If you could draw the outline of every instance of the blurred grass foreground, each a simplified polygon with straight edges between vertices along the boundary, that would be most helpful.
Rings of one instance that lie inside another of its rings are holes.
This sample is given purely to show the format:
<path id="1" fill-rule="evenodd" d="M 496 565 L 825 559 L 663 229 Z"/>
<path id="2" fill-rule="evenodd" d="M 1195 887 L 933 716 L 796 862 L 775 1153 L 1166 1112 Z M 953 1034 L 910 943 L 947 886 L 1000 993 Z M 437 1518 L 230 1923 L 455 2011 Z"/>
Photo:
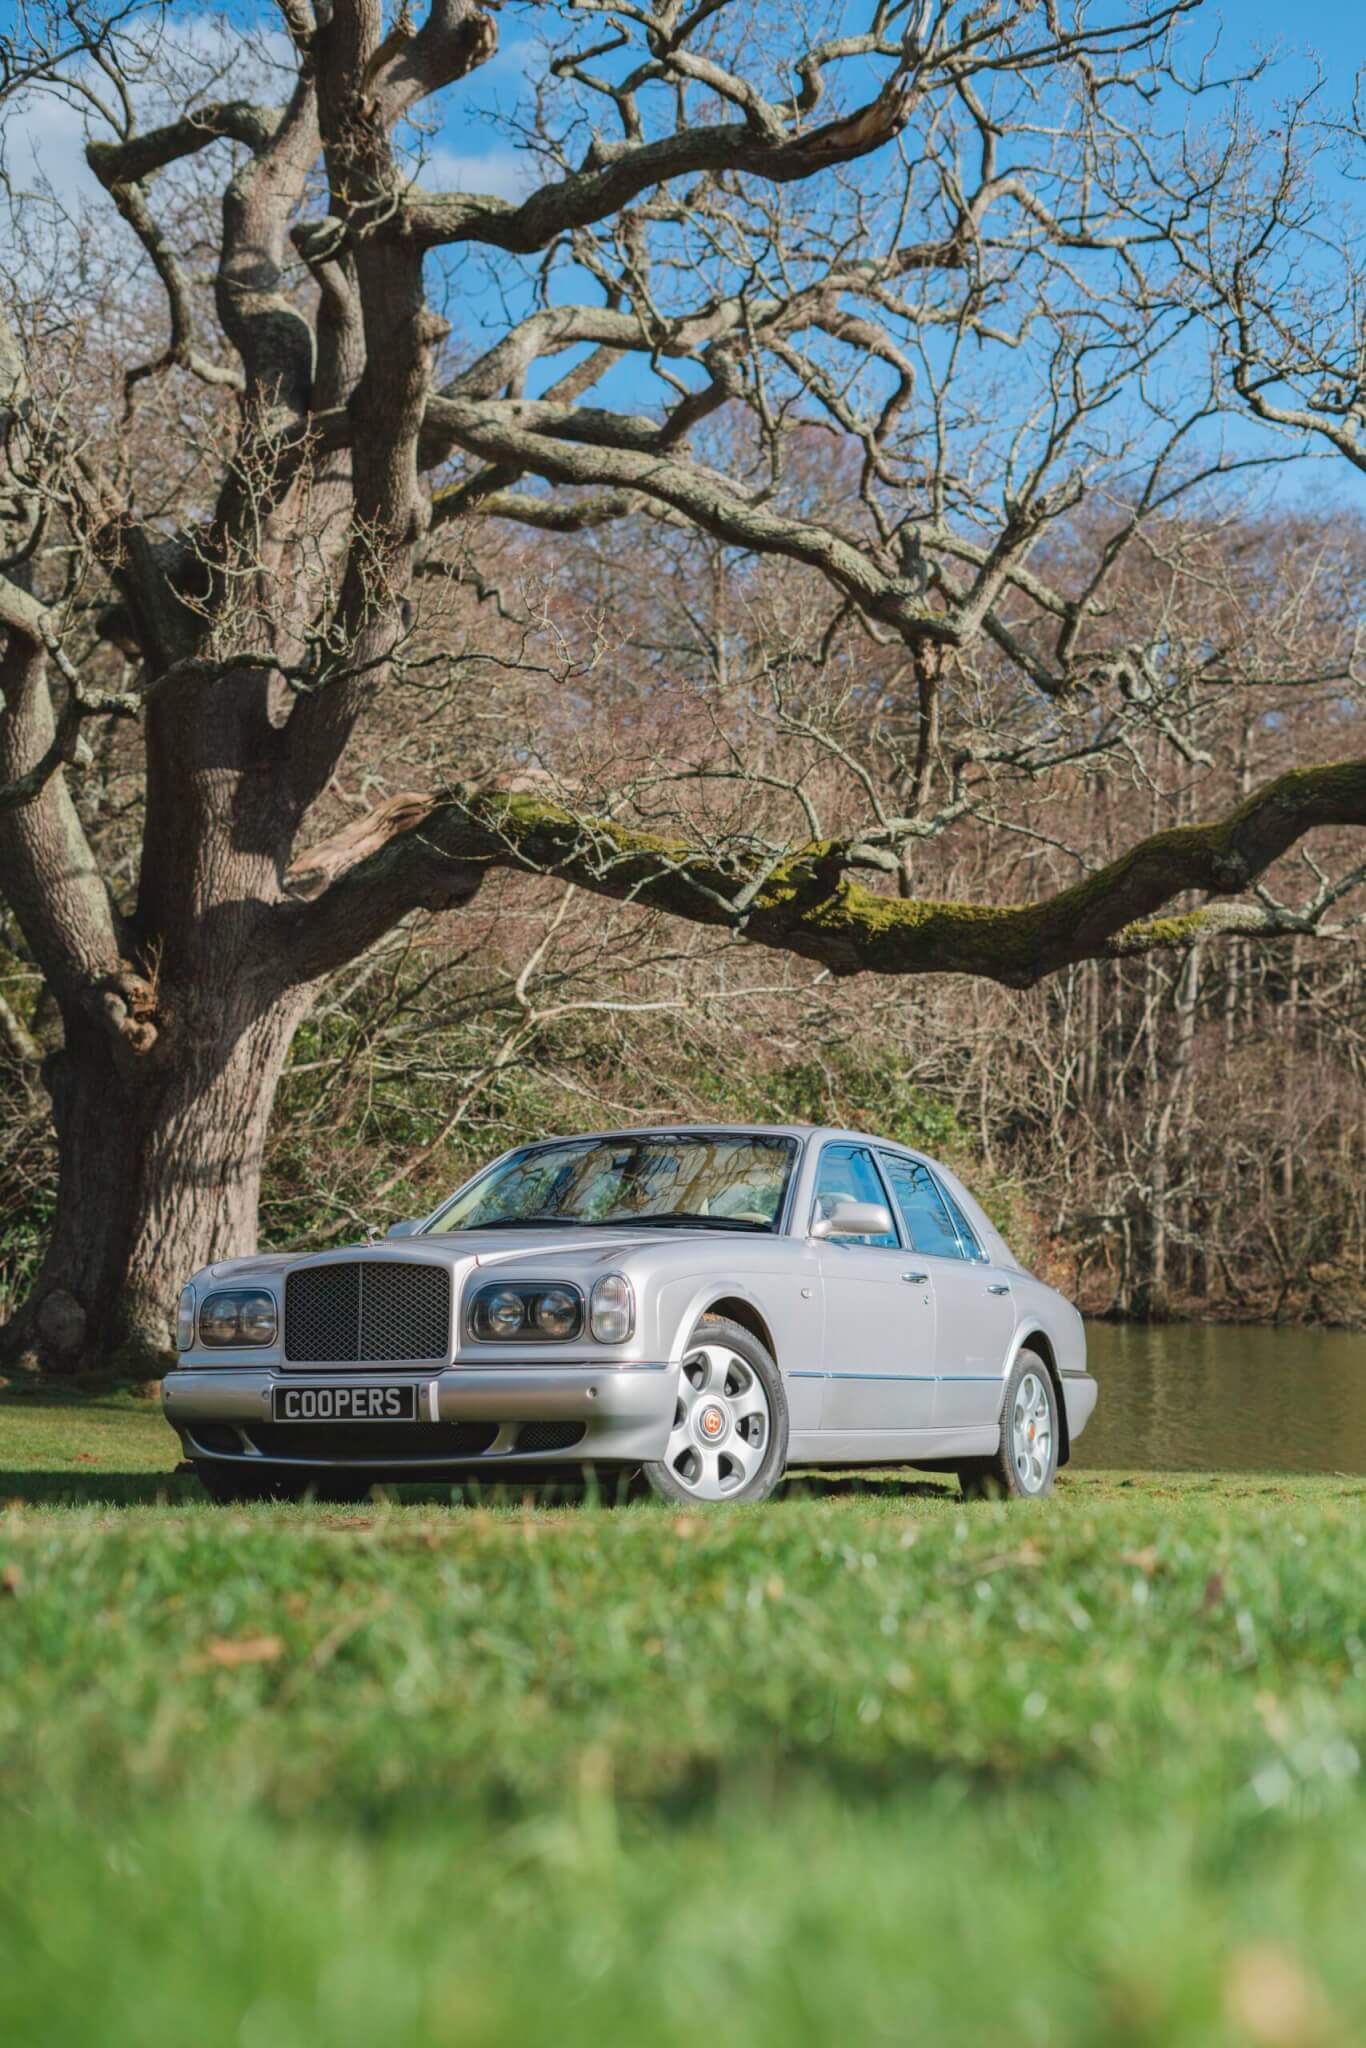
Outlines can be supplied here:
<path id="1" fill-rule="evenodd" d="M 915 1475 L 797 1481 L 770 1507 L 685 1518 L 662 1509 L 398 1496 L 359 1507 L 216 1510 L 200 1504 L 150 1403 L 0 1395 L 0 2040 L 13 2046 L 323 2048 L 336 2044 L 926 2042 L 1345 2048 L 1366 2036 L 1366 1787 L 1366 1486 L 1355 1480 L 1070 1477 L 1044 1509 L 973 1505 Z"/>

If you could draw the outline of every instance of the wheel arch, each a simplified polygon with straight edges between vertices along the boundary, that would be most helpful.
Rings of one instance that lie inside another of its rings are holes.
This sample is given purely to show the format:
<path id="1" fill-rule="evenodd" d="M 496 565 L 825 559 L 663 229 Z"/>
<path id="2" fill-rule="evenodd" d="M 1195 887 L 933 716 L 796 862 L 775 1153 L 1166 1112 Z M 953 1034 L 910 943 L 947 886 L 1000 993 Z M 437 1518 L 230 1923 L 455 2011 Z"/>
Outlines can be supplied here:
<path id="1" fill-rule="evenodd" d="M 680 1365 L 701 1319 L 710 1315 L 732 1319 L 766 1349 L 777 1364 L 779 1360 L 778 1332 L 785 1332 L 780 1307 L 774 1304 L 764 1305 L 755 1290 L 723 1271 L 693 1273 L 683 1285 L 675 1284 L 660 1301 L 660 1337 L 668 1347 L 667 1356 L 671 1364 Z"/>
<path id="2" fill-rule="evenodd" d="M 723 1317 L 746 1329 L 765 1349 L 774 1362 L 778 1362 L 777 1347 L 767 1321 L 754 1302 L 747 1297 L 733 1293 L 719 1296 L 707 1304 L 701 1311 L 701 1317 Z"/>
<path id="3" fill-rule="evenodd" d="M 1021 1351 L 1027 1350 L 1039 1356 L 1047 1369 L 1052 1382 L 1059 1421 L 1059 1446 L 1058 1465 L 1059 1469 L 1070 1460 L 1070 1435 L 1060 1373 L 1053 1344 L 1047 1333 L 1036 1323 L 1026 1328 L 1018 1335 L 1011 1357 L 1009 1371 L 1013 1369 Z"/>

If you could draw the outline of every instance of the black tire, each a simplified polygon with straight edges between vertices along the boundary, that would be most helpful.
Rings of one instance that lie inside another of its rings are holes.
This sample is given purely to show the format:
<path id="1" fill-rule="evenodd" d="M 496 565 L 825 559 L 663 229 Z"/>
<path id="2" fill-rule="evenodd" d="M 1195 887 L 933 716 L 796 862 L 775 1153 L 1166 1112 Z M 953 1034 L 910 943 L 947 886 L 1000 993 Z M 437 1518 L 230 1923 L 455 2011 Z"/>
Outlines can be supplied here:
<path id="1" fill-rule="evenodd" d="M 1045 1499 L 1052 1491 L 1058 1467 L 1061 1431 L 1058 1396 L 1051 1373 L 1040 1355 L 1027 1347 L 1019 1352 L 1006 1383 L 1000 1419 L 1000 1446 L 994 1457 L 960 1463 L 957 1469 L 962 1491 L 967 1498 Z M 1024 1428 L 1037 1432 L 1027 1440 L 1031 1454 L 1017 1459 L 1015 1422 L 1023 1391 L 1030 1412 L 1023 1417 Z M 1048 1438 L 1047 1457 L 1041 1459 L 1035 1449 L 1046 1423 Z"/>
<path id="2" fill-rule="evenodd" d="M 236 1462 L 202 1459 L 194 1461 L 196 1476 L 211 1500 L 217 1504 L 232 1505 L 259 1502 L 293 1502 L 309 1496 L 334 1503 L 352 1502 L 364 1498 L 370 1486 L 368 1481 L 327 1475 L 292 1467 L 255 1468 Z"/>
<path id="3" fill-rule="evenodd" d="M 736 1469 L 742 1445 L 745 1458 L 757 1451 L 753 1471 L 716 1496 L 702 1492 L 685 1475 L 687 1450 L 676 1450 L 671 1438 L 671 1457 L 643 1465 L 644 1478 L 656 1496 L 677 1507 L 696 1508 L 740 1502 L 755 1504 L 770 1497 L 785 1471 L 789 1431 L 789 1413 L 781 1374 L 769 1351 L 747 1330 L 725 1317 L 704 1316 L 693 1331 L 684 1358 L 683 1374 L 692 1385 L 688 1362 L 709 1346 L 715 1366 L 721 1362 L 714 1355 L 722 1350 L 742 1362 L 721 1384 L 736 1391 L 724 1394 L 720 1403 L 727 1410 L 727 1433 L 714 1452 L 721 1468 L 729 1457 Z M 746 1370 L 762 1389 L 767 1408 L 767 1425 L 762 1441 L 740 1434 L 751 1427 L 755 1416 L 743 1414 Z M 682 1388 L 675 1420 L 676 1432 L 683 1430 L 688 1403 Z M 699 1439 L 699 1452 L 712 1450 Z"/>

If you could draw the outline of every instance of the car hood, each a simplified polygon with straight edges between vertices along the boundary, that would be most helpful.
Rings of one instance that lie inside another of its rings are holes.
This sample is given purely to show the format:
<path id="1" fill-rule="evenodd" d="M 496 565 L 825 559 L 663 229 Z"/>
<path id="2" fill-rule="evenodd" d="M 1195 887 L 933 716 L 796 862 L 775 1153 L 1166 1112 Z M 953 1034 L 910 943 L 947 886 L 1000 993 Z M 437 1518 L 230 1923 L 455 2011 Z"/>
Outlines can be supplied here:
<path id="1" fill-rule="evenodd" d="M 582 1264 L 609 1266 L 643 1247 L 718 1239 L 722 1233 L 654 1228 L 643 1232 L 628 1229 L 540 1230 L 530 1227 L 525 1230 L 466 1231 L 356 1243 L 315 1253 L 301 1252 L 260 1254 L 217 1264 L 209 1269 L 215 1282 L 264 1277 L 304 1265 L 334 1263 L 361 1257 L 402 1263 L 439 1261 L 455 1266 L 499 1267 L 528 1262 L 543 1266 L 570 1258 Z"/>

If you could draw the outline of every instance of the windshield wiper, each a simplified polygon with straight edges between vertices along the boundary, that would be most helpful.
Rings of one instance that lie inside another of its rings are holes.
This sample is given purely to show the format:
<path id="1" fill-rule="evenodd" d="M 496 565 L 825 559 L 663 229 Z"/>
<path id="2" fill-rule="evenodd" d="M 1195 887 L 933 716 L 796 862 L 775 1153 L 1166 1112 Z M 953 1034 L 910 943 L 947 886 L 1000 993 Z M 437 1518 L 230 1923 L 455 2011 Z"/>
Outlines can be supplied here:
<path id="1" fill-rule="evenodd" d="M 643 1225 L 686 1225 L 720 1230 L 770 1233 L 771 1225 L 745 1220 L 708 1215 L 695 1212 L 648 1212 L 644 1214 L 623 1218 L 604 1219 L 604 1223 L 613 1227 L 632 1228 Z"/>
<path id="2" fill-rule="evenodd" d="M 462 1231 L 488 1230 L 551 1226 L 581 1228 L 596 1227 L 582 1219 L 556 1214 L 539 1214 L 523 1217 L 505 1217 L 481 1221 L 460 1226 Z"/>
<path id="3" fill-rule="evenodd" d="M 578 1229 L 613 1228 L 628 1230 L 645 1225 L 684 1225 L 730 1231 L 744 1231 L 771 1234 L 771 1225 L 751 1221 L 705 1215 L 697 1212 L 648 1212 L 642 1215 L 586 1219 L 553 1214 L 498 1218 L 460 1226 L 461 1231 L 476 1231 L 553 1226 Z"/>

